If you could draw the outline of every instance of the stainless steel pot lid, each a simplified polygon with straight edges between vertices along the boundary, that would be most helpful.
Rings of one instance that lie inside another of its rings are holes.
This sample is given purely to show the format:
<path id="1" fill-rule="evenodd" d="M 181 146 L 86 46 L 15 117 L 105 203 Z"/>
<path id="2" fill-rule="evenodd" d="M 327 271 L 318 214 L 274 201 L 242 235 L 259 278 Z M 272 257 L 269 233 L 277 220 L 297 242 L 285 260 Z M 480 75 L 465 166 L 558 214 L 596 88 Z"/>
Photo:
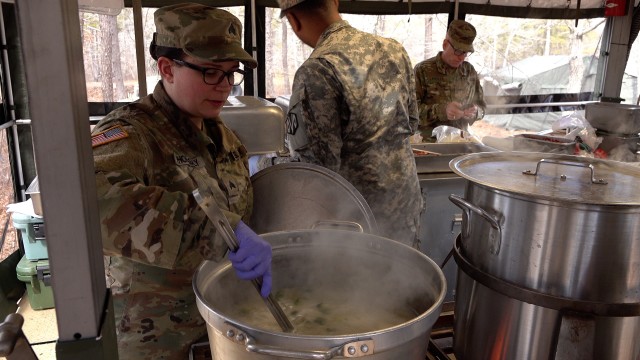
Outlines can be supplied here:
<path id="1" fill-rule="evenodd" d="M 458 175 L 474 183 L 503 191 L 554 201 L 563 201 L 577 203 L 605 205 L 640 205 L 640 192 L 637 188 L 640 184 L 640 168 L 627 163 L 567 155 L 529 152 L 502 152 L 498 153 L 479 153 L 462 156 L 451 160 L 450 167 Z"/>
<path id="2" fill-rule="evenodd" d="M 353 223 L 359 224 L 363 231 L 369 233 L 377 233 L 377 225 L 373 214 L 368 204 L 356 188 L 340 175 L 326 168 L 313 164 L 296 162 L 275 165 L 258 172 L 251 177 L 254 194 L 254 205 L 250 225 L 258 233 L 266 233 L 278 231 L 299 230 L 310 229 L 315 227 L 344 228 L 357 228 Z"/>

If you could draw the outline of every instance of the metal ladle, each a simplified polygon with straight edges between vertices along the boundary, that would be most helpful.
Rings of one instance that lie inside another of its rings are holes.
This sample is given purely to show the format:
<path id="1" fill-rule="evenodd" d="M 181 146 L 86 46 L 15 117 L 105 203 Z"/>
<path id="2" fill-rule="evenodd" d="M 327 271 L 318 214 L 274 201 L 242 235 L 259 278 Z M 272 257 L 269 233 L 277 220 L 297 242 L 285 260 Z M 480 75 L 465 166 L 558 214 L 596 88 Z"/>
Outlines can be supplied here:
<path id="1" fill-rule="evenodd" d="M 237 251 L 239 247 L 237 239 L 228 221 L 218 206 L 212 201 L 210 197 L 204 198 L 197 188 L 192 193 L 199 206 L 203 209 L 208 218 L 212 221 L 216 229 L 225 241 L 228 247 L 233 251 Z M 293 332 L 293 326 L 280 306 L 271 294 L 267 298 L 263 298 L 269 310 L 281 328 L 285 332 Z M 256 278 L 251 280 L 259 294 L 262 286 L 262 278 Z"/>

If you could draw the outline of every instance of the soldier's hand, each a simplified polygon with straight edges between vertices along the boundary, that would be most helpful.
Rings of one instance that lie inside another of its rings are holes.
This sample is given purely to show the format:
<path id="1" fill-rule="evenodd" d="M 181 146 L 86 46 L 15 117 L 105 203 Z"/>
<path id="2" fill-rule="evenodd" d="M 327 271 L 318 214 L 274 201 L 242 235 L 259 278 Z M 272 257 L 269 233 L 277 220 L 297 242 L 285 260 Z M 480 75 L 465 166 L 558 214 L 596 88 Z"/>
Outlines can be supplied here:
<path id="1" fill-rule="evenodd" d="M 445 110 L 446 112 L 447 120 L 453 121 L 458 120 L 463 117 L 465 113 L 462 109 L 462 104 L 458 102 L 452 102 L 448 103 Z"/>
<path id="2" fill-rule="evenodd" d="M 472 120 L 475 120 L 477 117 L 477 113 L 478 109 L 477 106 L 472 104 L 468 108 L 464 110 L 464 118 Z"/>
<path id="3" fill-rule="evenodd" d="M 262 277 L 262 284 L 261 295 L 266 298 L 271 290 L 271 266 L 272 250 L 270 245 L 243 222 L 241 220 L 235 229 L 235 233 L 238 240 L 239 247 L 237 251 L 229 253 L 229 258 L 239 278 L 246 280 Z"/>

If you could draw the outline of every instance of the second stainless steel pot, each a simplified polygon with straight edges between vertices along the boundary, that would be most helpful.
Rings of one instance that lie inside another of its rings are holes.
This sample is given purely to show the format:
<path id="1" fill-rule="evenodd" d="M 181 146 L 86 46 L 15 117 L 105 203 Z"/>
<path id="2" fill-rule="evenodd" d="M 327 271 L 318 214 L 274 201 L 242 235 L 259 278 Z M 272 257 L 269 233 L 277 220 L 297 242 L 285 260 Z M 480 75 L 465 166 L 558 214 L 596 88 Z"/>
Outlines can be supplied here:
<path id="1" fill-rule="evenodd" d="M 637 187 L 640 177 L 640 169 L 622 163 L 541 153 L 513 153 L 468 155 L 451 161 L 452 170 L 468 180 L 465 198 L 453 195 L 449 198 L 463 210 L 462 230 L 453 253 L 459 268 L 456 295 L 454 334 L 454 350 L 457 358 L 468 360 L 554 359 L 559 360 L 638 360 L 640 352 L 636 339 L 640 336 L 640 196 Z"/>
<path id="2" fill-rule="evenodd" d="M 461 252 L 480 270 L 504 280 L 551 295 L 611 303 L 640 302 L 640 219 L 640 193 L 636 187 L 640 182 L 640 169 L 622 163 L 554 154 L 512 152 L 472 154 L 451 160 L 451 168 L 468 181 L 465 198 L 452 196 L 450 200 L 463 209 L 462 237 Z"/>

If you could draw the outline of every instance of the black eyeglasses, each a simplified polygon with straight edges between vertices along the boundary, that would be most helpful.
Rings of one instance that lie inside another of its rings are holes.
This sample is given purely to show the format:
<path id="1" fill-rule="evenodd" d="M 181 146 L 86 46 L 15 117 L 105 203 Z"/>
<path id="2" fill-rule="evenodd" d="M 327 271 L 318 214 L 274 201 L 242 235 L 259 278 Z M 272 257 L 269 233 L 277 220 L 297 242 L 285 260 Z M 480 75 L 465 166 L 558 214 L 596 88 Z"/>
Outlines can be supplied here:
<path id="1" fill-rule="evenodd" d="M 246 73 L 242 70 L 239 69 L 228 72 L 224 71 L 220 69 L 213 68 L 203 67 L 181 60 L 173 59 L 174 62 L 180 65 L 185 66 L 194 70 L 201 72 L 203 76 L 203 80 L 206 84 L 213 85 L 218 85 L 226 78 L 229 84 L 233 86 L 240 85 L 243 81 Z"/>
<path id="2" fill-rule="evenodd" d="M 466 51 L 459 50 L 454 47 L 448 39 L 447 41 L 454 51 L 454 54 L 457 56 L 462 56 L 466 57 L 470 56 L 473 52 L 474 51 L 468 52 L 464 52 Z"/>

